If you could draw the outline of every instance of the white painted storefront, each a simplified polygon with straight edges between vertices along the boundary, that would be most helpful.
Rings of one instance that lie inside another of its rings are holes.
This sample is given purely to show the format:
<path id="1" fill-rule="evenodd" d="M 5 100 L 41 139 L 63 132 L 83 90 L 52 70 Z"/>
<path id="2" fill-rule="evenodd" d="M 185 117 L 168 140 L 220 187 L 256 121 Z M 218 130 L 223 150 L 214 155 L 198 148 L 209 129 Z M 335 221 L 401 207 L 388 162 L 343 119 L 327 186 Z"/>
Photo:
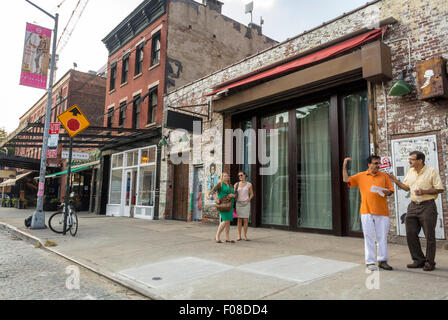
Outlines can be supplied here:
<path id="1" fill-rule="evenodd" d="M 109 197 L 106 214 L 109 216 L 118 216 L 131 217 L 145 219 L 153 219 L 154 215 L 157 151 L 156 145 L 137 149 L 133 149 L 111 155 L 111 170 L 109 186 Z"/>

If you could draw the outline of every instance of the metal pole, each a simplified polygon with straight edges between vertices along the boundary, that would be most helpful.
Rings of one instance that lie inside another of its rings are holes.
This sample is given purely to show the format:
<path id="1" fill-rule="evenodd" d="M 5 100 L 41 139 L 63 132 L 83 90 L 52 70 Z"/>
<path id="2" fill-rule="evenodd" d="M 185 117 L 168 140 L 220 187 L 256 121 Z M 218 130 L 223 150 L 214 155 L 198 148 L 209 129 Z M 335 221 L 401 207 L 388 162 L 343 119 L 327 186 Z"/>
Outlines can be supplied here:
<path id="1" fill-rule="evenodd" d="M 53 39 L 51 59 L 50 76 L 49 81 L 45 119 L 44 131 L 42 149 L 40 170 L 38 190 L 37 203 L 36 210 L 33 215 L 31 225 L 31 229 L 45 229 L 45 214 L 43 210 L 43 201 L 45 181 L 45 176 L 47 164 L 47 155 L 49 131 L 49 126 L 51 113 L 53 82 L 53 76 L 55 68 L 56 56 L 56 52 L 58 21 L 59 14 L 53 16 L 30 1 L 28 0 L 24 0 L 54 19 L 55 23 L 53 33 Z"/>
<path id="2" fill-rule="evenodd" d="M 71 170 L 72 154 L 72 144 L 73 140 L 74 139 L 70 138 L 69 151 L 68 164 L 67 166 L 66 183 L 65 206 L 64 217 L 63 235 L 67 234 L 66 233 L 67 225 L 67 219 L 69 207 L 70 187 Z"/>

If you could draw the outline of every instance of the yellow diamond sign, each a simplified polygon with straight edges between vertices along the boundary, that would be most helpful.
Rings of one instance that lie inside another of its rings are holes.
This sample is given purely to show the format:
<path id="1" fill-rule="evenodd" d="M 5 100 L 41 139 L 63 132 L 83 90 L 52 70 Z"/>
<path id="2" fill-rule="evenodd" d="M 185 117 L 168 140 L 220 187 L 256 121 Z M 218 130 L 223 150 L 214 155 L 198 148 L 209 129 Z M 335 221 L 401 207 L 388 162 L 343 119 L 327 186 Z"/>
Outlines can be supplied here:
<path id="1" fill-rule="evenodd" d="M 57 116 L 58 119 L 69 135 L 72 138 L 90 126 L 90 122 L 89 122 L 84 114 L 78 106 L 74 105 L 61 114 Z"/>

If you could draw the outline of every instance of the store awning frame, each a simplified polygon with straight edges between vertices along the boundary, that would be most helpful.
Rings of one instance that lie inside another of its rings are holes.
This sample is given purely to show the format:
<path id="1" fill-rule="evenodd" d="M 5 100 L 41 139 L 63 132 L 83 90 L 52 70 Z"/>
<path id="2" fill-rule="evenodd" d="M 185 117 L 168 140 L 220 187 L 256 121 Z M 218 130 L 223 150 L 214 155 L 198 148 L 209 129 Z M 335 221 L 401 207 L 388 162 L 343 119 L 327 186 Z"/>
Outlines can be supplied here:
<path id="1" fill-rule="evenodd" d="M 12 156 L 1 154 L 0 155 L 0 165 L 4 167 L 15 168 L 23 169 L 28 170 L 39 171 L 40 167 L 40 160 L 36 159 L 28 158 L 24 157 Z"/>
<path id="2" fill-rule="evenodd" d="M 79 172 L 82 171 L 90 169 L 100 164 L 100 161 L 98 160 L 92 162 L 74 166 L 71 169 L 71 173 Z M 67 174 L 68 169 L 63 171 L 51 174 L 45 176 L 45 178 L 52 178 Z"/>
<path id="3" fill-rule="evenodd" d="M 24 178 L 30 174 L 34 172 L 32 171 L 17 176 L 17 177 L 13 179 L 9 179 L 1 183 L 0 182 L 0 187 L 12 186 L 14 185 L 20 180 Z"/>
<path id="4" fill-rule="evenodd" d="M 263 80 L 273 79 L 298 70 L 305 67 L 309 66 L 350 51 L 382 36 L 385 31 L 387 31 L 388 27 L 387 25 L 365 33 L 320 50 L 306 55 L 280 65 L 248 76 L 248 77 L 223 84 L 215 88 L 211 93 L 204 95 L 206 97 L 227 93 L 231 90 Z"/>
<path id="5" fill-rule="evenodd" d="M 161 125 L 143 129 L 138 129 L 114 127 L 105 127 L 91 126 L 78 135 L 73 138 L 73 148 L 78 149 L 95 149 L 106 150 L 114 147 L 115 145 L 124 143 L 126 144 L 144 138 L 149 134 L 156 135 L 161 134 Z M 7 137 L 4 141 L 0 143 L 0 148 L 6 147 L 17 148 L 42 148 L 44 125 L 43 123 L 30 123 L 28 122 L 23 124 Z M 68 148 L 70 138 L 62 127 L 59 137 L 59 143 L 64 148 Z"/>

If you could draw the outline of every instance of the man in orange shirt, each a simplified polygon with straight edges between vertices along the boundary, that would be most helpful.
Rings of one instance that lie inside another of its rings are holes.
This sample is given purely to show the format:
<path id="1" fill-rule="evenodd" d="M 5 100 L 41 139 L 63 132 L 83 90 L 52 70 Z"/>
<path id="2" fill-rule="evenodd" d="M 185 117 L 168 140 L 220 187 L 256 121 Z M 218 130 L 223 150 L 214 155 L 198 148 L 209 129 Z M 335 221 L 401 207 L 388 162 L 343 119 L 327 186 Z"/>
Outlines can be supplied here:
<path id="1" fill-rule="evenodd" d="M 365 243 L 365 259 L 367 267 L 371 270 L 376 270 L 375 264 L 378 259 L 378 267 L 387 270 L 394 269 L 387 263 L 388 259 L 387 239 L 389 228 L 389 215 L 386 197 L 392 195 L 394 191 L 393 185 L 389 177 L 386 173 L 379 171 L 381 163 L 381 158 L 376 155 L 372 155 L 367 158 L 368 170 L 349 177 L 347 170 L 347 163 L 353 159 L 349 158 L 344 159 L 343 168 L 343 181 L 348 183 L 349 187 L 359 187 L 361 195 L 361 209 L 360 207 L 361 221 Z M 378 249 L 377 259 L 375 257 L 376 253 L 375 236 L 377 241 Z"/>

